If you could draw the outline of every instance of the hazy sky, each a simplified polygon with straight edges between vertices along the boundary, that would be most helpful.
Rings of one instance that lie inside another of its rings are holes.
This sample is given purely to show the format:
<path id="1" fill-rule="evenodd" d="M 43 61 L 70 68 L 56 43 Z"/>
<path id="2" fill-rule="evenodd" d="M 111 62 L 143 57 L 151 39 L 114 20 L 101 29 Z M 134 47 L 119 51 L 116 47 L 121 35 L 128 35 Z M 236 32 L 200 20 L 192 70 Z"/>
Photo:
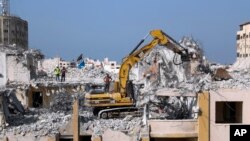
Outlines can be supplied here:
<path id="1" fill-rule="evenodd" d="M 16 15 L 29 22 L 29 47 L 39 49 L 44 53 L 47 58 L 51 57 L 58 56 L 66 60 L 71 60 L 77 58 L 82 52 L 84 56 L 102 60 L 105 56 L 112 60 L 121 61 L 151 29 L 161 29 L 178 41 L 184 36 L 191 36 L 202 43 L 207 58 L 212 61 L 229 64 L 234 62 L 236 58 L 236 33 L 239 29 L 239 25 L 250 20 L 249 6 L 250 0 L 242 0 L 238 1 L 234 0 L 171 0 L 96 0 L 19 0 L 10 0 L 11 14 Z"/>

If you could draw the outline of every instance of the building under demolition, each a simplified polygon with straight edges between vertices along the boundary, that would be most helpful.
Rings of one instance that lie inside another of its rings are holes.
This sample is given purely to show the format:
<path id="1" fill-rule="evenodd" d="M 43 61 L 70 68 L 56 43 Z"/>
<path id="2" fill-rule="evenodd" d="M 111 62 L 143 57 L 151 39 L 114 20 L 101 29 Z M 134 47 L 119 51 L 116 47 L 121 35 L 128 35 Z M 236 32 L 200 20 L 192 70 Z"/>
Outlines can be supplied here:
<path id="1" fill-rule="evenodd" d="M 54 76 L 50 77 L 46 72 L 41 75 L 37 65 L 39 61 L 43 60 L 43 55 L 39 51 L 30 49 L 25 52 L 20 53 L 7 47 L 1 53 L 1 72 L 1 126 L 1 134 L 0 139 L 5 140 L 78 140 L 100 140 L 104 141 L 117 140 L 149 140 L 162 141 L 160 140 L 183 141 L 189 140 L 198 141 L 229 140 L 229 129 L 231 124 L 249 124 L 247 112 L 248 101 L 249 74 L 245 71 L 231 70 L 230 66 L 216 65 L 210 63 L 202 58 L 202 50 L 199 50 L 199 45 L 191 38 L 186 37 L 181 40 L 181 45 L 193 48 L 196 52 L 198 57 L 187 64 L 176 65 L 172 62 L 174 55 L 171 51 L 163 47 L 157 47 L 150 52 L 138 63 L 133 68 L 130 73 L 131 79 L 135 83 L 136 105 L 143 108 L 143 116 L 135 117 L 129 115 L 122 118 L 117 118 L 101 119 L 94 115 L 92 109 L 84 106 L 84 95 L 88 92 L 87 87 L 89 83 L 103 83 L 103 78 L 107 72 L 116 80 L 118 75 L 105 71 L 103 67 L 68 68 L 67 78 L 65 82 L 59 82 L 55 80 Z M 143 83 L 144 87 L 140 87 Z"/>
<path id="2" fill-rule="evenodd" d="M 247 59 L 248 55 L 246 46 L 243 45 L 249 45 L 248 34 L 248 23 L 240 25 L 241 29 L 237 34 L 237 51 L 238 57 L 236 62 L 233 66 L 228 66 L 211 63 L 205 59 L 204 55 L 199 43 L 192 38 L 188 37 L 183 37 L 179 43 L 191 53 L 189 62 L 181 62 L 181 56 L 173 52 L 170 47 L 157 46 L 149 52 L 134 65 L 129 73 L 129 81 L 133 83 L 133 87 L 129 90 L 133 92 L 134 108 L 138 108 L 139 116 L 133 116 L 126 110 L 122 117 L 115 118 L 109 114 L 95 115 L 94 108 L 86 106 L 86 95 L 91 94 L 90 85 L 99 86 L 103 84 L 103 79 L 106 74 L 110 74 L 112 80 L 109 91 L 103 94 L 109 98 L 106 99 L 94 98 L 90 100 L 101 100 L 99 101 L 111 100 L 111 103 L 115 103 L 115 94 L 114 89 L 118 87 L 115 81 L 120 79 L 119 72 L 117 75 L 117 68 L 122 67 L 115 62 L 105 59 L 103 62 L 90 60 L 85 60 L 87 65 L 81 68 L 73 67 L 67 67 L 66 82 L 56 81 L 53 71 L 54 66 L 70 66 L 70 62 L 64 61 L 59 58 L 53 59 L 44 59 L 44 55 L 38 50 L 32 49 L 28 49 L 28 23 L 18 18 L 9 16 L 8 10 L 4 9 L 1 21 L 1 37 L 2 45 L 0 48 L 0 140 L 8 141 L 18 141 L 22 140 L 33 141 L 69 141 L 73 140 L 100 141 L 111 141 L 115 140 L 134 141 L 161 141 L 165 140 L 174 141 L 206 141 L 229 140 L 230 126 L 234 124 L 244 125 L 250 123 L 248 114 L 250 77 L 247 65 L 239 65 L 239 62 L 247 62 L 241 58 Z M 101 96 L 102 89 L 97 89 Z M 2 1 L 2 4 L 6 4 L 6 1 Z M 14 37 L 11 35 L 19 35 Z"/>

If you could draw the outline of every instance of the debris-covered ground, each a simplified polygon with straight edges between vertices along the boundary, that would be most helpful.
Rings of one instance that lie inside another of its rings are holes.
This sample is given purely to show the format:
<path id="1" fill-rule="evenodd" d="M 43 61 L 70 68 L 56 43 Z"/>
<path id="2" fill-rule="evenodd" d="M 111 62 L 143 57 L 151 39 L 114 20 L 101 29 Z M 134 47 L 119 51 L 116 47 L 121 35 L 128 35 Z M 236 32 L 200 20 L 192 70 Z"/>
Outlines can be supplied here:
<path id="1" fill-rule="evenodd" d="M 60 93 L 55 96 L 51 105 L 49 109 L 39 108 L 30 108 L 26 109 L 26 112 L 24 113 L 13 114 L 7 121 L 7 125 L 5 129 L 1 130 L 1 134 L 17 135 L 19 134 L 24 136 L 25 135 L 43 136 L 50 135 L 54 135 L 59 133 L 59 128 L 66 124 L 70 121 L 72 112 L 73 95 L 66 94 L 64 93 Z"/>
<path id="2" fill-rule="evenodd" d="M 131 70 L 130 77 L 133 81 L 135 85 L 136 101 L 136 105 L 142 107 L 148 104 L 149 118 L 156 119 L 186 119 L 195 118 L 192 112 L 197 103 L 196 99 L 192 97 L 185 97 L 185 94 L 191 93 L 196 94 L 202 91 L 215 91 L 221 88 L 244 89 L 248 89 L 250 85 L 250 75 L 247 68 L 241 68 L 248 65 L 238 65 L 242 67 L 237 69 L 237 64 L 232 66 L 226 66 L 217 64 L 213 64 L 206 60 L 199 44 L 193 38 L 185 37 L 179 42 L 193 53 L 191 62 L 185 62 L 181 63 L 180 57 L 164 47 L 156 47 Z M 103 78 L 106 72 L 101 67 L 91 68 L 86 68 L 81 69 L 75 68 L 68 68 L 65 82 L 57 82 L 51 72 L 44 75 L 40 75 L 30 81 L 28 85 L 35 87 L 39 85 L 48 86 L 57 86 L 61 88 L 57 91 L 51 93 L 55 96 L 51 103 L 50 108 L 46 109 L 40 108 L 27 108 L 24 114 L 17 113 L 9 118 L 5 128 L 1 128 L 0 135 L 9 134 L 19 134 L 24 136 L 30 134 L 37 136 L 53 135 L 59 133 L 59 128 L 67 123 L 71 120 L 72 108 L 72 103 L 74 99 L 80 98 L 84 97 L 85 92 L 78 93 L 81 86 L 87 83 L 103 83 Z M 131 136 L 139 134 L 142 124 L 142 117 L 132 117 L 128 116 L 122 119 L 98 119 L 92 114 L 92 110 L 80 106 L 80 126 L 81 132 L 97 135 L 101 135 L 108 129 L 119 131 Z M 161 89 L 174 91 L 182 95 L 178 97 L 162 97 L 154 95 Z M 78 85 L 72 93 L 68 93 L 62 86 L 74 84 Z M 26 84 L 11 82 L 8 86 L 13 89 L 18 85 L 19 88 L 27 89 Z M 117 80 L 119 75 L 110 73 L 113 80 Z M 37 51 L 26 51 L 35 55 Z M 215 71 L 222 67 L 221 73 Z M 141 84 L 143 84 L 144 88 L 140 88 Z M 14 54 L 17 52 L 10 52 Z"/>

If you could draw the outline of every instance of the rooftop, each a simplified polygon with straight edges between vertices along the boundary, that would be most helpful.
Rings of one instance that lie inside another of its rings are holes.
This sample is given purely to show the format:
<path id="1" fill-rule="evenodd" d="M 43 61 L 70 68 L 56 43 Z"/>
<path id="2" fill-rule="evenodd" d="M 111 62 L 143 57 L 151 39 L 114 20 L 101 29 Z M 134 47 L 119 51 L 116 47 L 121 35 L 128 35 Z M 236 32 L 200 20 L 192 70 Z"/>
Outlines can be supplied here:
<path id="1" fill-rule="evenodd" d="M 242 26 L 250 24 L 250 21 L 243 23 L 238 26 Z"/>

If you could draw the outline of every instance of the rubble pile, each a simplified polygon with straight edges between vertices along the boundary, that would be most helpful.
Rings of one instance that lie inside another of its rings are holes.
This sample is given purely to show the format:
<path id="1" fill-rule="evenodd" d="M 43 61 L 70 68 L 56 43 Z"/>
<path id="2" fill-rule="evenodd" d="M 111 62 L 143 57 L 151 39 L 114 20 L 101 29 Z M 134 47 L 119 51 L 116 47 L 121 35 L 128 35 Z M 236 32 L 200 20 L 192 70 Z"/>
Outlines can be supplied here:
<path id="1" fill-rule="evenodd" d="M 118 78 L 117 74 L 104 71 L 104 69 L 100 67 L 92 68 L 87 67 L 85 68 L 80 69 L 78 68 L 67 68 L 66 77 L 66 81 L 62 83 L 65 83 L 99 83 L 103 83 L 103 79 L 106 73 L 109 73 L 113 80 L 117 79 Z M 35 80 L 34 81 L 34 82 L 49 83 L 53 83 L 53 84 L 57 83 L 54 76 L 53 72 L 47 72 L 46 76 L 41 77 Z"/>
<path id="2" fill-rule="evenodd" d="M 248 57 L 244 57 L 246 58 L 237 58 L 236 62 L 232 65 L 230 69 L 233 70 L 237 70 L 240 71 L 238 70 L 245 71 L 250 69 L 250 58 Z"/>
<path id="3" fill-rule="evenodd" d="M 193 41 L 193 39 L 186 37 L 182 39 L 181 44 L 186 47 L 190 51 L 194 52 L 194 57 L 199 57 L 190 63 L 198 63 L 195 71 L 191 74 L 189 68 L 188 70 L 189 65 L 184 62 L 177 65 L 173 63 L 174 53 L 163 47 L 158 47 L 153 49 L 141 62 L 137 64 L 139 69 L 140 74 L 148 73 L 151 68 L 149 68 L 153 66 L 153 60 L 157 59 L 157 67 L 159 71 L 155 75 L 152 71 L 145 77 L 141 76 L 140 79 L 134 80 L 134 84 L 139 84 L 144 83 L 145 87 L 142 89 L 136 88 L 137 102 L 137 106 L 142 106 L 149 103 L 149 109 L 151 118 L 166 119 L 181 119 L 190 118 L 190 115 L 192 115 L 192 111 L 190 107 L 195 106 L 197 100 L 192 100 L 188 102 L 184 102 L 183 97 L 174 97 L 174 103 L 169 102 L 169 99 L 173 99 L 173 97 L 168 97 L 164 99 L 159 99 L 159 97 L 155 96 L 157 90 L 164 88 L 166 88 L 170 91 L 174 91 L 185 96 L 185 95 L 190 93 L 195 94 L 204 91 L 215 91 L 222 88 L 245 89 L 249 89 L 250 83 L 250 77 L 249 72 L 245 69 L 246 70 L 237 71 L 226 66 L 218 64 L 213 64 L 204 59 L 202 50 L 197 42 Z M 180 58 L 176 57 L 176 62 L 181 62 Z M 206 67 L 205 69 L 201 69 L 200 66 Z"/>
<path id="4" fill-rule="evenodd" d="M 155 98 L 158 100 L 153 102 L 155 103 L 149 104 L 149 112 L 150 110 L 149 117 L 151 119 L 190 119 L 194 118 L 194 115 L 192 109 L 193 106 L 196 106 L 197 103 L 196 98 L 192 97 L 180 97 L 172 96 L 168 97 L 164 96 L 159 96 Z"/>
<path id="5" fill-rule="evenodd" d="M 70 95 L 72 94 L 62 93 L 58 93 L 60 94 L 56 94 L 53 99 L 53 100 L 50 105 L 49 109 L 53 112 L 66 112 L 64 113 L 72 112 L 72 107 L 74 98 L 77 98 L 78 96 L 78 94 L 74 94 Z"/>
<path id="6" fill-rule="evenodd" d="M 149 105 L 149 110 L 151 118 L 164 119 L 183 119 L 192 118 L 191 113 L 192 111 L 190 107 L 195 106 L 196 103 L 190 101 L 197 101 L 195 100 L 189 100 L 182 97 L 160 97 L 155 95 L 157 90 L 164 88 L 167 88 L 168 90 L 177 91 L 181 94 L 196 93 L 202 90 L 210 89 L 211 81 L 211 75 L 203 72 L 193 71 L 196 73 L 195 75 L 191 74 L 189 67 L 190 67 L 190 62 L 182 62 L 181 57 L 165 47 L 160 46 L 153 49 L 138 65 L 140 73 L 138 74 L 144 74 L 148 72 L 147 70 L 152 70 L 153 63 L 157 62 L 155 66 L 157 72 L 149 71 L 149 74 L 146 75 L 146 77 L 142 77 L 138 80 L 134 80 L 135 83 L 140 84 L 141 82 L 145 84 L 144 89 L 137 89 L 136 93 L 137 97 L 137 106 L 143 106 L 147 104 Z M 188 49 L 192 56 L 192 63 L 198 63 L 197 66 L 205 62 L 202 58 L 203 58 L 203 54 L 202 50 L 197 42 L 193 40 L 193 38 L 184 37 L 181 41 L 181 45 Z"/>
<path id="7" fill-rule="evenodd" d="M 66 81 L 71 81 L 69 82 L 76 81 L 81 81 L 89 83 L 97 83 L 102 82 L 106 72 L 102 69 L 104 68 L 99 67 L 97 68 L 85 68 L 81 69 L 75 68 L 69 68 L 67 72 Z M 112 77 L 117 77 L 113 74 L 111 74 Z"/>
<path id="8" fill-rule="evenodd" d="M 72 104 L 74 99 L 79 97 L 80 94 L 74 94 L 72 95 L 63 93 L 59 93 L 54 96 L 51 104 L 49 109 L 39 108 L 29 108 L 24 114 L 20 114 L 10 117 L 8 121 L 9 126 L 7 126 L 5 130 L 3 130 L 1 134 L 12 134 L 14 135 L 19 134 L 24 136 L 25 135 L 31 134 L 35 136 L 39 136 L 54 135 L 59 133 L 59 128 L 68 123 L 71 119 L 72 109 Z"/>
<path id="9" fill-rule="evenodd" d="M 0 48 L 0 52 L 3 52 L 11 54 L 19 54 L 23 52 L 24 50 L 24 49 L 16 47 L 17 46 L 8 45 L 10 46 L 3 45 L 5 46 L 1 45 Z"/>
<path id="10" fill-rule="evenodd" d="M 86 117 L 82 116 L 81 115 L 80 121 L 81 119 L 81 127 L 80 125 L 81 131 L 89 132 L 87 131 L 89 131 L 93 133 L 95 135 L 101 135 L 108 129 L 114 130 L 116 131 L 120 131 L 130 135 L 136 135 L 139 131 L 140 126 L 141 128 L 142 122 L 142 118 L 138 117 L 126 116 L 125 118 L 121 119 L 97 119 L 87 120 Z"/>
<path id="11" fill-rule="evenodd" d="M 250 87 L 250 73 L 247 71 L 233 71 L 235 72 L 230 72 L 230 74 L 232 77 L 232 79 L 220 81 L 216 81 L 212 82 L 212 88 L 213 90 L 217 90 L 219 88 L 224 88 L 241 89 L 249 89 Z"/>
<path id="12" fill-rule="evenodd" d="M 29 135 L 30 134 L 34 136 L 39 136 L 54 135 L 59 133 L 59 128 L 63 125 L 67 124 L 71 118 L 71 114 L 64 114 L 64 112 L 51 112 L 47 109 L 39 109 L 31 108 L 28 112 L 23 115 L 16 116 L 12 118 L 12 122 L 9 122 L 10 126 L 6 127 L 6 134 L 11 134 L 15 135 L 19 134 L 23 136 L 25 135 Z"/>
<path id="13" fill-rule="evenodd" d="M 20 61 L 24 65 L 26 66 L 27 64 L 27 60 L 31 59 L 32 57 L 32 61 L 37 61 L 44 58 L 44 56 L 40 50 L 36 49 L 28 48 L 30 49 L 25 50 L 21 48 L 9 45 L 10 46 L 0 46 L 0 52 L 3 52 L 9 55 L 15 55 L 17 57 L 16 60 L 16 61 Z"/>
<path id="14" fill-rule="evenodd" d="M 194 118 L 192 109 L 197 103 L 196 98 L 185 97 L 183 96 L 189 93 L 197 94 L 202 91 L 216 90 L 221 88 L 248 89 L 250 86 L 250 76 L 247 69 L 239 71 L 232 69 L 226 77 L 226 79 L 214 79 L 213 71 L 222 67 L 226 70 L 226 67 L 217 65 L 213 66 L 204 58 L 202 49 L 199 43 L 192 38 L 188 37 L 183 37 L 180 44 L 188 49 L 189 52 L 192 53 L 192 63 L 197 65 L 193 72 L 189 69 L 190 63 L 181 61 L 181 57 L 165 47 L 160 46 L 155 48 L 144 57 L 135 67 L 131 69 L 130 78 L 135 85 L 136 106 L 141 107 L 148 105 L 149 115 L 149 119 L 187 119 Z M 31 134 L 37 136 L 42 136 L 58 134 L 60 127 L 66 124 L 71 120 L 72 106 L 74 100 L 84 96 L 84 92 L 78 93 L 81 88 L 80 84 L 93 83 L 103 83 L 103 79 L 106 73 L 102 67 L 86 67 L 81 69 L 75 68 L 68 68 L 66 75 L 66 82 L 57 82 L 53 77 L 53 72 L 48 72 L 42 77 L 37 78 L 30 81 L 30 86 L 36 88 L 40 85 L 47 86 L 55 86 L 60 89 L 47 94 L 53 96 L 49 109 L 37 108 L 30 108 L 24 112 L 17 113 L 13 116 L 7 117 L 8 126 L 4 129 L 0 130 L 0 134 L 26 135 Z M 109 129 L 122 132 L 128 135 L 138 135 L 142 126 L 142 118 L 128 116 L 122 119 L 98 119 L 93 114 L 92 109 L 82 108 L 80 105 L 80 129 L 85 132 L 89 132 L 95 135 L 102 135 L 105 131 Z M 44 58 L 39 50 L 30 49 L 26 51 L 22 51 L 9 49 L 7 52 L 13 54 L 22 54 L 20 61 L 24 63 L 23 59 L 31 54 L 39 59 Z M 174 96 L 163 97 L 154 95 L 160 89 L 164 89 L 174 91 L 182 95 L 178 97 Z M 29 85 L 12 82 L 7 87 L 27 90 Z M 68 93 L 63 86 L 72 84 L 76 85 L 72 93 Z M 8 103 L 12 103 L 11 98 L 14 94 L 8 93 L 5 95 L 9 99 Z M 117 74 L 109 73 L 114 81 L 118 78 Z M 145 84 L 142 89 L 141 84 Z"/>

